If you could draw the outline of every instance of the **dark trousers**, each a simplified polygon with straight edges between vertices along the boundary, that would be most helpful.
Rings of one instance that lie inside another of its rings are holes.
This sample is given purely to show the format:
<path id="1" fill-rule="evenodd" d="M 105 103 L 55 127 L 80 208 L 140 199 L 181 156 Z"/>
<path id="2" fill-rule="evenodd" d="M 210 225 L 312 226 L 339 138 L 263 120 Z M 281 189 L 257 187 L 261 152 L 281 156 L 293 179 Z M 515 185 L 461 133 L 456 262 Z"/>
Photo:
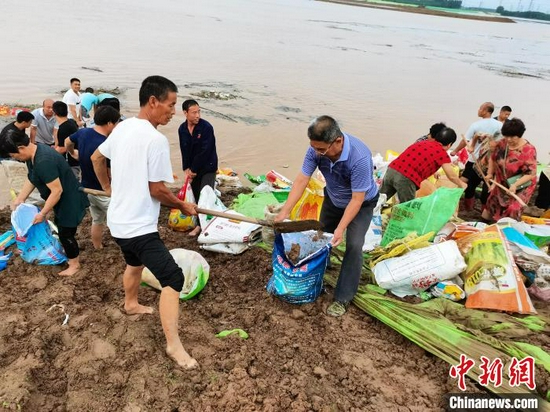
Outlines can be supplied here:
<path id="1" fill-rule="evenodd" d="M 214 189 L 216 177 L 216 172 L 210 172 L 200 176 L 198 176 L 193 179 L 191 183 L 191 186 L 193 193 L 196 202 L 198 202 L 200 193 L 202 189 L 206 186 L 210 186 Z"/>
<path id="2" fill-rule="evenodd" d="M 465 169 L 462 176 L 468 179 L 467 186 L 464 193 L 464 198 L 469 199 L 474 198 L 476 190 L 479 184 L 483 182 L 482 192 L 481 193 L 480 200 L 483 205 L 485 205 L 489 195 L 487 186 L 484 181 L 482 177 L 479 176 L 477 172 L 473 162 L 467 162 Z"/>
<path id="3" fill-rule="evenodd" d="M 60 242 L 62 245 L 68 258 L 73 259 L 79 256 L 79 246 L 76 240 L 75 236 L 77 231 L 77 227 L 66 227 L 58 226 L 58 233 Z"/>
<path id="4" fill-rule="evenodd" d="M 550 181 L 545 173 L 541 172 L 539 181 L 538 194 L 535 203 L 536 206 L 542 209 L 546 209 L 550 208 Z"/>
<path id="5" fill-rule="evenodd" d="M 363 254 L 362 249 L 365 240 L 365 236 L 371 221 L 373 214 L 373 210 L 378 200 L 378 194 L 372 199 L 364 202 L 355 218 L 351 221 L 346 230 L 346 248 L 334 295 L 334 300 L 346 303 L 351 301 L 356 293 L 359 285 L 363 263 Z M 333 233 L 340 221 L 344 213 L 345 209 L 336 207 L 332 202 L 325 189 L 325 195 L 322 207 L 320 219 L 324 226 L 324 232 Z"/>

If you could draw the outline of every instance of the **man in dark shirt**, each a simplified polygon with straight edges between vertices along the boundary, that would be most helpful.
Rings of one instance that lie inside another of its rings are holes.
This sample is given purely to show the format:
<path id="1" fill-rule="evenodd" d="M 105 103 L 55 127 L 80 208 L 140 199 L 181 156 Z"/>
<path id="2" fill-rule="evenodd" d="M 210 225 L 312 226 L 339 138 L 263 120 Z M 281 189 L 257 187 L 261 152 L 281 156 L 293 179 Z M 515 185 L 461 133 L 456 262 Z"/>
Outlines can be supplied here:
<path id="1" fill-rule="evenodd" d="M 67 104 L 61 101 L 56 101 L 53 105 L 53 109 L 57 124 L 58 124 L 57 139 L 55 150 L 64 155 L 67 160 L 69 165 L 78 181 L 80 181 L 80 169 L 78 160 L 66 153 L 66 149 L 64 143 L 66 138 L 77 132 L 79 128 L 77 122 L 73 119 L 68 119 L 68 108 Z"/>
<path id="2" fill-rule="evenodd" d="M 20 111 L 17 115 L 15 121 L 10 123 L 3 128 L 2 132 L 6 131 L 10 129 L 19 130 L 24 131 L 31 126 L 34 116 L 32 113 L 25 111 Z"/>
<path id="3" fill-rule="evenodd" d="M 185 174 L 185 178 L 189 178 L 195 199 L 198 203 L 200 193 L 203 187 L 207 185 L 214 188 L 218 162 L 215 141 L 214 130 L 211 124 L 200 117 L 200 107 L 197 101 L 193 100 L 185 100 L 182 105 L 183 112 L 186 118 L 185 122 L 181 124 L 178 130 L 183 169 Z M 200 227 L 198 227 L 189 234 L 193 236 L 200 234 Z"/>
<path id="4" fill-rule="evenodd" d="M 91 159 L 92 155 L 99 146 L 106 140 L 120 120 L 120 113 L 114 108 L 110 106 L 99 106 L 94 113 L 94 128 L 82 128 L 65 140 L 64 144 L 69 156 L 73 155 L 78 157 L 79 162 L 82 175 L 82 186 L 89 189 L 102 190 L 102 187 L 96 176 Z M 106 221 L 107 211 L 110 201 L 110 197 L 88 194 L 88 199 L 90 203 L 90 213 L 92 217 L 91 234 L 91 239 L 95 249 L 101 249 L 103 232 Z M 78 156 L 75 151 L 75 146 L 78 146 Z"/>

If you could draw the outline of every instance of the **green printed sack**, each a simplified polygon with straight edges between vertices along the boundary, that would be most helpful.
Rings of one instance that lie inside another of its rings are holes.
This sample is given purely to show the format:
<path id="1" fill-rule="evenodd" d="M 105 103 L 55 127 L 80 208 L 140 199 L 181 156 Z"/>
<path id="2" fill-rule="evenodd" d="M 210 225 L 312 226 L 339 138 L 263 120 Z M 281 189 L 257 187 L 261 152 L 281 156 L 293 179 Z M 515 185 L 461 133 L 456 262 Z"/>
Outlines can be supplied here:
<path id="1" fill-rule="evenodd" d="M 463 191 L 463 189 L 441 187 L 430 195 L 393 206 L 391 217 L 381 242 L 381 246 L 384 247 L 393 240 L 403 238 L 412 232 L 416 232 L 418 236 L 431 232 L 437 233 L 448 221 L 453 215 L 456 209 Z"/>
<path id="2" fill-rule="evenodd" d="M 198 253 L 194 251 L 183 249 L 171 249 L 170 253 L 178 265 L 182 269 L 185 280 L 180 296 L 181 301 L 190 299 L 199 293 L 205 286 L 209 278 L 209 265 L 205 259 Z M 142 282 L 158 290 L 162 289 L 160 283 L 149 269 L 145 267 L 142 272 Z"/>

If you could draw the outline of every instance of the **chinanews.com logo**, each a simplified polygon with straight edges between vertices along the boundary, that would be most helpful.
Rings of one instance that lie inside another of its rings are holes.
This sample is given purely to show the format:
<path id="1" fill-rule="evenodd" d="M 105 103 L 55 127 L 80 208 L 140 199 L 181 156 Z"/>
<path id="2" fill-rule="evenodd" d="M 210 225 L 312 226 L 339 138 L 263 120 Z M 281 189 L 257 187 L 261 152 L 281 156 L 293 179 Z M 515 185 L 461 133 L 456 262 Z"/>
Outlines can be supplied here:
<path id="1" fill-rule="evenodd" d="M 457 381 L 458 389 L 462 392 L 445 395 L 448 411 L 470 411 L 481 410 L 504 411 L 511 410 L 538 411 L 540 398 L 534 392 L 536 388 L 535 377 L 535 359 L 530 356 L 520 359 L 513 356 L 507 366 L 501 358 L 490 359 L 481 355 L 478 370 L 474 370 L 477 361 L 461 353 L 459 363 L 450 367 L 449 376 Z M 526 393 L 520 394 L 506 392 L 496 397 L 488 393 L 466 393 L 466 376 L 468 375 L 477 377 L 477 384 L 483 387 L 491 385 L 494 389 L 503 386 L 514 388 L 524 387 Z"/>

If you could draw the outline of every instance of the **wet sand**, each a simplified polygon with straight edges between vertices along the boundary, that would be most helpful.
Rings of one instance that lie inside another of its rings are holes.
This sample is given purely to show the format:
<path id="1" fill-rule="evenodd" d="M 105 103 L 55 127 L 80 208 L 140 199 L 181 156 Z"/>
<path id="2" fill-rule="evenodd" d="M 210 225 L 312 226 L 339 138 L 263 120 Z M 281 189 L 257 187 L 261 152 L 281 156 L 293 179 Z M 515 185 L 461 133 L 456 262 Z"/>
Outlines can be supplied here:
<path id="1" fill-rule="evenodd" d="M 379 9 L 428 15 L 461 19 L 484 21 L 506 23 L 515 23 L 515 21 L 509 18 L 493 16 L 473 15 L 456 12 L 431 9 L 432 8 L 418 7 L 413 5 L 407 6 L 408 5 L 381 3 L 371 3 L 364 0 L 315 0 L 318 1 L 332 3 L 349 5 Z"/>

